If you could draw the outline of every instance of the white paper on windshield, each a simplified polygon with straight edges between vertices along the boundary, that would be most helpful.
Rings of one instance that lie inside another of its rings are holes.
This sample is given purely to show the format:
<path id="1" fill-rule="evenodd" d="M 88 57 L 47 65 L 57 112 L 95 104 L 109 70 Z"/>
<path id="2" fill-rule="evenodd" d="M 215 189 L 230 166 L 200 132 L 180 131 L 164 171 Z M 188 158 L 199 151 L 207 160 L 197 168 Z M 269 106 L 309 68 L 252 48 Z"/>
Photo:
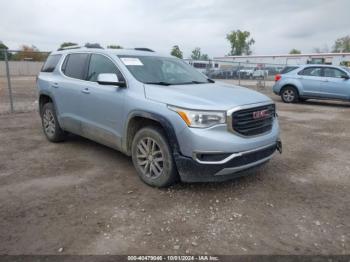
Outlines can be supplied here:
<path id="1" fill-rule="evenodd" d="M 143 64 L 138 58 L 128 57 L 125 57 L 121 58 L 122 62 L 127 66 L 143 66 Z"/>

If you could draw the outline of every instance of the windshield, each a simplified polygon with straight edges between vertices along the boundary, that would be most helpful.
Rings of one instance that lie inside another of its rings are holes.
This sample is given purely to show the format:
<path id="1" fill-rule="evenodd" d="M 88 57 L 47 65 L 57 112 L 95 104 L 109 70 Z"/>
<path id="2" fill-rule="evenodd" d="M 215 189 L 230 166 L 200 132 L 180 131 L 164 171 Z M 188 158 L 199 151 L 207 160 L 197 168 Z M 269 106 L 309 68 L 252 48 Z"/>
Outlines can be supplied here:
<path id="1" fill-rule="evenodd" d="M 167 85 L 188 84 L 192 84 L 207 83 L 212 82 L 199 72 L 191 66 L 180 59 L 168 57 L 150 56 L 129 56 L 123 55 L 119 57 L 124 64 L 135 78 L 139 81 L 145 83 L 152 84 Z"/>
<path id="2" fill-rule="evenodd" d="M 350 68 L 344 66 L 344 67 L 341 68 L 345 69 L 349 74 L 350 72 Z"/>

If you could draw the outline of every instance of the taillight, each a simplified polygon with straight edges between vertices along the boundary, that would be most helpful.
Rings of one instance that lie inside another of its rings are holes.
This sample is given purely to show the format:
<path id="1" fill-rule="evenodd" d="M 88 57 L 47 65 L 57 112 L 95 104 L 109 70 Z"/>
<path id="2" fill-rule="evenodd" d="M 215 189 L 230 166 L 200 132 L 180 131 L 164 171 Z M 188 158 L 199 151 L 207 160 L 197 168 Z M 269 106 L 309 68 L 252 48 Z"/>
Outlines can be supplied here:
<path id="1" fill-rule="evenodd" d="M 282 77 L 280 74 L 276 74 L 278 75 L 275 75 L 275 80 L 276 82 L 280 80 Z"/>

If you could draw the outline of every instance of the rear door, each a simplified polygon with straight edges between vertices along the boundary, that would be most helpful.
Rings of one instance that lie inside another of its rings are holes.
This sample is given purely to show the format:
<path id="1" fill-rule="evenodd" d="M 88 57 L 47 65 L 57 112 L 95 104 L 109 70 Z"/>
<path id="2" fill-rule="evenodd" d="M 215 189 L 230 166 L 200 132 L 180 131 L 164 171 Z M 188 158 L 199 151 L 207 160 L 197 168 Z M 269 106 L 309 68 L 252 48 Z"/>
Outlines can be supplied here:
<path id="1" fill-rule="evenodd" d="M 303 91 L 303 95 L 313 97 L 319 97 L 321 92 L 322 71 L 322 67 L 312 66 L 311 67 L 307 67 L 298 73 L 298 78 L 300 81 L 302 85 Z"/>
<path id="2" fill-rule="evenodd" d="M 59 110 L 60 114 L 60 122 L 63 128 L 69 131 L 77 134 L 81 134 L 81 104 L 82 90 L 86 84 L 84 80 L 86 73 L 88 63 L 89 54 L 85 53 L 73 53 L 67 55 L 62 65 L 61 70 L 62 74 L 56 81 L 52 82 L 52 85 L 54 92 L 55 101 Z"/>
<path id="3" fill-rule="evenodd" d="M 349 79 L 343 78 L 347 76 L 347 73 L 337 68 L 329 67 L 325 67 L 323 73 L 323 79 L 321 88 L 322 94 L 322 96 L 332 98 L 346 100 L 350 99 L 350 83 Z"/>
<path id="4" fill-rule="evenodd" d="M 125 79 L 116 65 L 108 56 L 101 54 L 92 54 L 89 63 L 86 79 L 86 84 L 82 90 L 83 94 L 81 98 L 81 107 L 83 120 L 82 125 L 83 134 L 84 136 L 101 143 L 116 148 L 120 148 L 123 123 L 121 119 L 124 106 L 124 100 L 126 88 L 110 85 L 101 85 L 97 83 L 97 78 L 100 73 L 112 73 L 117 74 L 119 81 L 125 81 Z"/>

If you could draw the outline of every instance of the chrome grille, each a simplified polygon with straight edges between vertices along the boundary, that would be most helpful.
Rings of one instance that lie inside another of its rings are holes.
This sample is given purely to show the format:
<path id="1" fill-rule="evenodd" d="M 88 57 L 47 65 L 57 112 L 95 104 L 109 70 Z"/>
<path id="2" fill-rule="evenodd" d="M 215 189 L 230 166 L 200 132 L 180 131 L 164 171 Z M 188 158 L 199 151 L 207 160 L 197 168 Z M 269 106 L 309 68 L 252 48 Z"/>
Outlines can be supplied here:
<path id="1" fill-rule="evenodd" d="M 232 124 L 232 130 L 244 136 L 253 136 L 258 135 L 269 132 L 272 128 L 273 122 L 275 115 L 275 105 L 273 104 L 266 105 L 244 109 L 238 110 L 233 112 L 231 118 L 232 116 L 231 126 Z"/>

